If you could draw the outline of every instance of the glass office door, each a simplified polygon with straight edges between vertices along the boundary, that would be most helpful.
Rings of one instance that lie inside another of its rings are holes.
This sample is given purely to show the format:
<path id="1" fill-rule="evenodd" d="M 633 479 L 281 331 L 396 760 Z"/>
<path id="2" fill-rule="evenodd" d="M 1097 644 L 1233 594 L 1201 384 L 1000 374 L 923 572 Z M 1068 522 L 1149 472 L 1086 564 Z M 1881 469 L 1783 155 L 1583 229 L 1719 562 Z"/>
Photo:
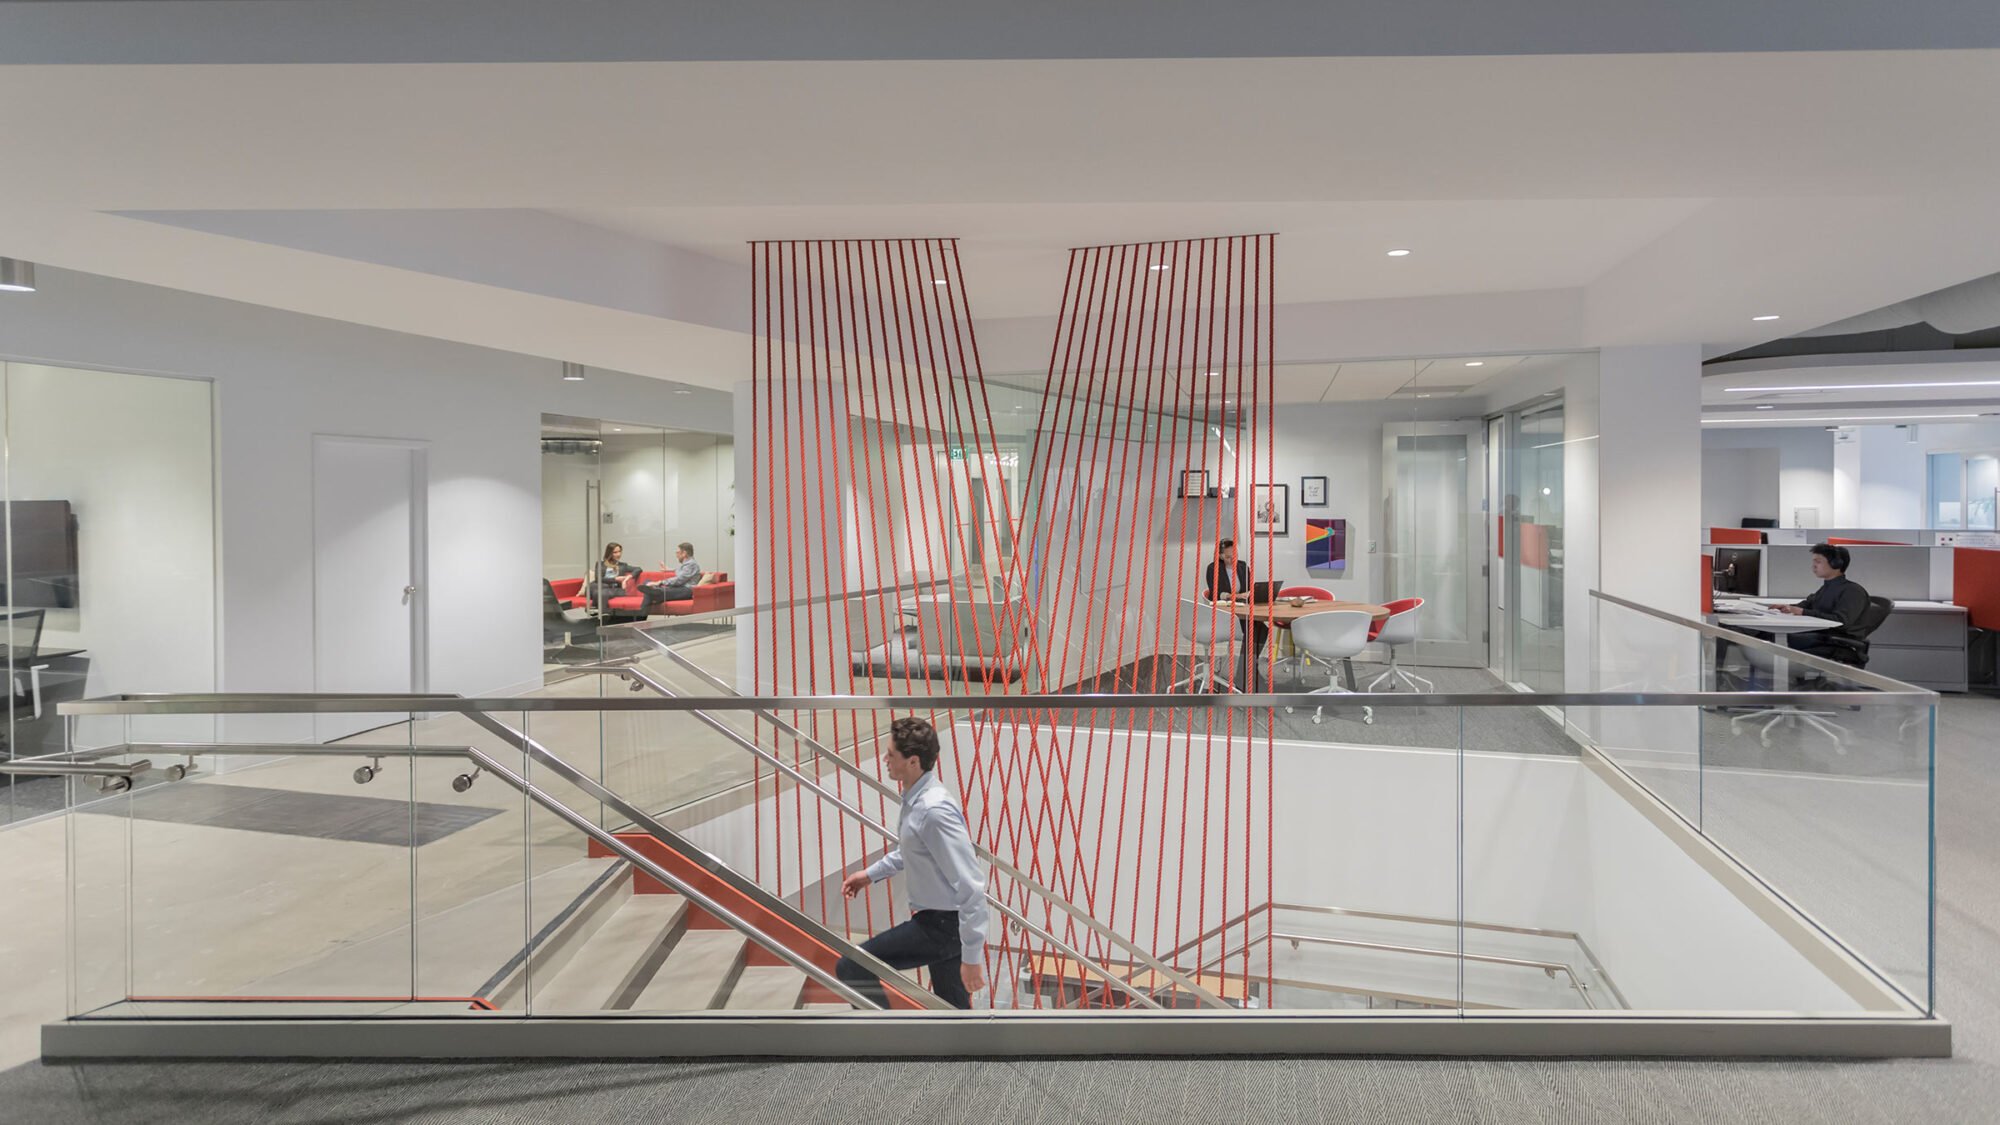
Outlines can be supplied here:
<path id="1" fill-rule="evenodd" d="M 1479 421 L 1423 423 L 1391 423 L 1384 426 L 1383 509 L 1387 548 L 1383 555 L 1385 601 L 1419 596 L 1426 600 L 1419 618 L 1419 636 L 1405 659 L 1420 665 L 1482 667 L 1488 662 L 1485 628 L 1487 595 L 1484 575 L 1474 560 L 1481 539 L 1481 499 L 1484 477 Z"/>
<path id="2" fill-rule="evenodd" d="M 1564 473 L 1566 452 L 1564 407 L 1560 399 L 1488 419 L 1486 452 L 1491 472 L 1486 504 L 1491 514 L 1486 571 L 1493 595 L 1488 631 L 1493 638 L 1490 669 L 1503 681 L 1533 691 L 1561 691 L 1564 683 Z"/>

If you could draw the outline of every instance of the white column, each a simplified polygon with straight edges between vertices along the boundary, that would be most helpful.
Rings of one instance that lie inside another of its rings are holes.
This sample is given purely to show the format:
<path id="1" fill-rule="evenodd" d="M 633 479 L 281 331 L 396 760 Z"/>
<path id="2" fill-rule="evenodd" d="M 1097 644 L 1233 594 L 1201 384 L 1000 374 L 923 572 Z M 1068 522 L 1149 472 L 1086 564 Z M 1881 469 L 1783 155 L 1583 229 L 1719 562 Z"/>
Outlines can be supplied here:
<path id="1" fill-rule="evenodd" d="M 1699 611 L 1701 472 L 1700 401 L 1700 346 L 1687 343 L 1610 348 L 1601 352 L 1599 404 L 1599 589 L 1676 614 L 1694 617 Z"/>

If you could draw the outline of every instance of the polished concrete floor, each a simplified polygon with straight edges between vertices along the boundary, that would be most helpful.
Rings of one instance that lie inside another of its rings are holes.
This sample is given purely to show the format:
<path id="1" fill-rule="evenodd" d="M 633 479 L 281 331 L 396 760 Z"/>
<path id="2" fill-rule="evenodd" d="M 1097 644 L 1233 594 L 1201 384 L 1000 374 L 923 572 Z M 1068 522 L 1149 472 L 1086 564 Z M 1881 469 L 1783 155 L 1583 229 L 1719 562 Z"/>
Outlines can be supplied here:
<path id="1" fill-rule="evenodd" d="M 1956 1058 L 1883 1062 L 1365 1059 L 1064 1060 L 831 1062 L 757 1060 L 437 1063 L 140 1063 L 51 1066 L 32 1061 L 0 1074 L 0 1121 L 75 1122 L 650 1121 L 992 1121 L 996 1122 L 1235 1121 L 1497 1122 L 1502 1121 L 1984 1122 L 2000 1117 L 2000 843 L 2000 763 L 1992 756 L 2000 699 L 1952 697 L 1938 718 L 1940 1010 L 1956 1025 Z M 8 857 L 8 871 L 37 858 L 32 842 Z M 30 909 L 61 908 L 55 902 L 11 900 Z M 0 947 L 0 963 L 11 971 L 22 962 Z M 60 863 L 60 839 L 39 860 Z M 11 979 L 0 1004 L 16 1003 Z"/>

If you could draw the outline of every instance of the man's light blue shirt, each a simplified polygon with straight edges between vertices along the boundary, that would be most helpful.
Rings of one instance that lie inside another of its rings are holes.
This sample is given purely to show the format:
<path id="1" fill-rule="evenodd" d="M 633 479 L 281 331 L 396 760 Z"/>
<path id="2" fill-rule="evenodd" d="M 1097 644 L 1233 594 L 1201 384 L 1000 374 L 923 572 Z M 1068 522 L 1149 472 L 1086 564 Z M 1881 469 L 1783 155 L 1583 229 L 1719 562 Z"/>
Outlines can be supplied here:
<path id="1" fill-rule="evenodd" d="M 985 868 L 973 851 L 966 820 L 955 798 L 936 778 L 935 771 L 928 771 L 903 792 L 898 830 L 899 846 L 865 869 L 871 880 L 880 881 L 899 871 L 905 873 L 910 910 L 957 911 L 964 964 L 982 963 L 988 918 Z"/>

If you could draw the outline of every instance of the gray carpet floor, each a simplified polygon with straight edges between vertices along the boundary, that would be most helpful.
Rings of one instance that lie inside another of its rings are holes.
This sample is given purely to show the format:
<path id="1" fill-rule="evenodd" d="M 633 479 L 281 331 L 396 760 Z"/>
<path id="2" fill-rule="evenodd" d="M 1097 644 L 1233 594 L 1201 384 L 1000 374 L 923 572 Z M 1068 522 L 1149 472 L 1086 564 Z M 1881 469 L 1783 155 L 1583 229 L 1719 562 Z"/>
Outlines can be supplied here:
<path id="1" fill-rule="evenodd" d="M 1365 1059 L 1293 1060 L 1050 1060 L 839 1062 L 739 1060 L 686 1062 L 325 1063 L 319 1062 L 26 1065 L 0 1074 L 0 1122 L 246 1122 L 1007 1122 L 1408 1122 L 1988 1122 L 2000 1120 L 2000 850 L 1994 810 L 2000 807 L 2000 762 L 1992 753 L 2000 700 L 1958 696 L 1947 701 L 1939 722 L 1940 1008 L 1955 1024 L 1956 1058 L 1883 1062 Z"/>

